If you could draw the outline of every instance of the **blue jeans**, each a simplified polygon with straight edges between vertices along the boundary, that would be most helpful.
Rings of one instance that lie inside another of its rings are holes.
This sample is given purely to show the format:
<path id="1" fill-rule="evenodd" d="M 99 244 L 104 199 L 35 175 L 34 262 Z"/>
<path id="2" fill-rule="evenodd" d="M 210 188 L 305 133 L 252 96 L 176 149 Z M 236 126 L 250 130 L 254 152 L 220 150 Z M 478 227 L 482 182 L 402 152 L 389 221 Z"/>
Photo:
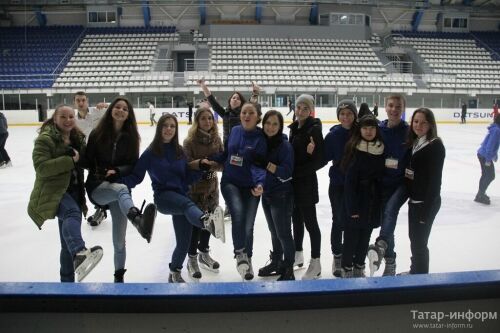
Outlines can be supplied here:
<path id="1" fill-rule="evenodd" d="M 154 201 L 159 212 L 165 215 L 172 215 L 174 229 L 176 240 L 176 246 L 173 252 L 170 265 L 169 266 L 171 270 L 181 270 L 190 246 L 193 226 L 200 228 L 204 228 L 204 226 L 200 219 L 204 213 L 199 208 L 190 198 L 186 196 L 173 191 L 162 191 L 154 193 Z"/>
<path id="2" fill-rule="evenodd" d="M 56 215 L 58 219 L 60 241 L 61 245 L 60 258 L 60 276 L 61 282 L 75 282 L 73 258 L 76 254 L 85 248 L 85 243 L 82 238 L 81 233 L 81 228 L 82 214 L 80 206 L 70 194 L 65 193 L 60 202 Z"/>
<path id="3" fill-rule="evenodd" d="M 253 234 L 255 219 L 260 198 L 252 195 L 251 188 L 241 188 L 233 184 L 227 182 L 221 184 L 221 191 L 227 206 L 228 206 L 231 213 L 233 246 L 235 251 L 238 250 L 245 249 L 245 253 L 251 258 L 253 254 Z"/>
<path id="4" fill-rule="evenodd" d="M 112 219 L 112 234 L 114 250 L 114 262 L 115 270 L 123 269 L 125 267 L 126 255 L 126 244 L 125 242 L 127 226 L 127 214 L 130 208 L 134 207 L 130 192 L 126 185 L 117 183 L 102 182 L 91 194 L 92 200 L 101 206 L 106 206 L 108 204 Z"/>
<path id="5" fill-rule="evenodd" d="M 271 235 L 273 251 L 273 256 L 281 260 L 284 254 L 284 262 L 286 266 L 290 266 L 294 264 L 295 248 L 291 230 L 291 218 L 293 210 L 293 191 L 282 191 L 263 195 L 262 200 L 262 205 Z"/>
<path id="6" fill-rule="evenodd" d="M 395 187 L 383 187 L 382 193 L 381 228 L 377 241 L 381 239 L 385 241 L 388 245 L 384 257 L 389 258 L 396 258 L 396 254 L 394 251 L 395 246 L 394 233 L 400 208 L 408 199 L 408 192 L 405 184 L 403 183 Z"/>

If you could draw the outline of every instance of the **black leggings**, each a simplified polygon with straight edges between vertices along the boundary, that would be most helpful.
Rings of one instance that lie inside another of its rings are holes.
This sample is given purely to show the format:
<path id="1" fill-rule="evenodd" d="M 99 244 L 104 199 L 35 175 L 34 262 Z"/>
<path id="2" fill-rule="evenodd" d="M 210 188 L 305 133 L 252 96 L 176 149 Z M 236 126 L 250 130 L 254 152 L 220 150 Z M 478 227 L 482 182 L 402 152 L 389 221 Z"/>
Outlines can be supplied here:
<path id="1" fill-rule="evenodd" d="M 484 195 L 489 185 L 495 178 L 495 169 L 493 161 L 489 166 L 485 165 L 486 161 L 485 160 L 482 156 L 478 155 L 477 154 L 481 167 L 481 177 L 479 183 L 479 188 L 478 193 Z"/>
<path id="2" fill-rule="evenodd" d="M 320 258 L 321 238 L 321 234 L 318 223 L 316 213 L 316 208 L 315 204 L 305 206 L 299 206 L 295 205 L 293 211 L 292 219 L 293 225 L 293 233 L 296 251 L 304 251 L 302 246 L 304 235 L 304 225 L 308 232 L 309 232 L 311 245 L 311 258 Z"/>
<path id="3" fill-rule="evenodd" d="M 211 235 L 209 231 L 195 227 L 193 225 L 192 231 L 191 242 L 188 254 L 193 256 L 197 254 L 197 249 L 201 252 L 208 252 L 209 248 L 209 239 Z"/>

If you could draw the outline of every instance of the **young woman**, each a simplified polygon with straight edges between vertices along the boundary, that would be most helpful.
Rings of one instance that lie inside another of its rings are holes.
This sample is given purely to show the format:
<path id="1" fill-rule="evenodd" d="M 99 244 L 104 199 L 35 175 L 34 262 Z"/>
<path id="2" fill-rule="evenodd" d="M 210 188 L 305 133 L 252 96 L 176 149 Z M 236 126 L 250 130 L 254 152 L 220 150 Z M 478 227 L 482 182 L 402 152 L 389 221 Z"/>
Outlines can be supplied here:
<path id="1" fill-rule="evenodd" d="M 222 141 L 219 135 L 218 127 L 214 120 L 212 112 L 207 108 L 200 108 L 195 111 L 193 124 L 189 129 L 187 138 L 184 141 L 183 146 L 186 157 L 189 162 L 197 163 L 199 159 L 205 158 L 223 151 Z M 187 267 L 191 277 L 200 279 L 202 275 L 199 269 L 197 259 L 202 268 L 215 272 L 218 272 L 220 264 L 212 258 L 209 253 L 209 243 L 210 233 L 206 230 L 193 226 Z M 219 205 L 219 190 L 217 173 L 214 171 L 209 171 L 203 175 L 202 179 L 191 186 L 189 192 L 189 197 L 204 211 L 214 211 Z"/>
<path id="2" fill-rule="evenodd" d="M 112 183 L 119 177 L 130 173 L 138 158 L 140 139 L 133 107 L 125 97 L 117 97 L 109 106 L 97 127 L 91 132 L 86 153 L 86 158 L 89 165 L 89 173 L 86 183 L 86 189 L 90 200 L 100 206 L 109 206 L 112 219 L 112 230 L 114 250 L 115 282 L 124 282 L 126 251 L 125 238 L 128 218 L 137 229 L 143 238 L 150 242 L 156 213 L 154 204 L 147 205 L 143 213 L 134 205 L 129 188 L 122 184 Z"/>
<path id="3" fill-rule="evenodd" d="M 82 211 L 86 215 L 85 193 L 83 181 L 83 169 L 79 166 L 80 154 L 84 154 L 85 146 L 85 135 L 75 126 L 75 113 L 72 107 L 67 105 L 59 105 L 55 110 L 51 118 L 44 122 L 39 131 L 39 135 L 35 141 L 33 153 L 33 162 L 36 174 L 35 182 L 28 206 L 28 213 L 31 218 L 40 229 L 45 221 L 49 219 L 58 218 L 59 232 L 61 246 L 60 257 L 60 282 L 74 282 L 76 272 L 78 282 L 82 281 L 101 259 L 103 254 L 102 248 L 97 246 L 87 249 L 81 234 Z"/>
<path id="4" fill-rule="evenodd" d="M 227 142 L 227 149 L 223 153 L 210 158 L 214 166 L 214 161 L 224 165 L 221 182 L 221 191 L 232 217 L 232 236 L 237 269 L 242 278 L 246 280 L 253 280 L 254 274 L 251 260 L 253 253 L 253 229 L 258 206 L 263 191 L 266 178 L 266 170 L 254 164 L 256 155 L 264 156 L 267 151 L 266 139 L 261 129 L 257 127 L 261 116 L 260 109 L 254 103 L 247 103 L 242 106 L 240 116 L 242 124 L 233 128 Z"/>
<path id="5" fill-rule="evenodd" d="M 433 112 L 426 108 L 418 108 L 412 115 L 408 142 L 411 150 L 410 162 L 406 169 L 405 175 L 409 192 L 409 236 L 411 244 L 411 265 L 410 274 L 424 274 L 429 272 L 429 250 L 427 246 L 433 222 L 441 206 L 441 200 L 440 193 L 443 167 L 445 156 L 445 148 L 442 141 L 437 135 L 437 128 Z"/>
<path id="6" fill-rule="evenodd" d="M 188 162 L 182 148 L 178 142 L 178 125 L 177 118 L 170 114 L 164 114 L 158 121 L 155 136 L 148 148 L 143 152 L 131 174 L 118 180 L 120 182 L 131 188 L 142 182 L 147 171 L 151 180 L 154 193 L 154 200 L 159 212 L 166 215 L 172 215 L 173 224 L 176 238 L 176 247 L 173 252 L 171 261 L 169 265 L 170 271 L 168 279 L 169 283 L 180 283 L 185 282 L 180 273 L 191 242 L 192 226 L 199 228 L 207 228 L 216 237 L 225 242 L 223 214 L 222 209 L 218 206 L 211 212 L 203 212 L 187 195 L 189 185 L 200 178 L 201 172 L 194 172 L 189 169 Z M 201 164 L 198 159 L 191 164 L 197 167 Z"/>
<path id="7" fill-rule="evenodd" d="M 332 211 L 332 225 L 330 238 L 331 242 L 331 248 L 333 256 L 332 273 L 336 278 L 341 276 L 341 265 L 343 249 L 343 236 L 344 226 L 346 219 L 344 205 L 344 187 L 345 175 L 340 166 L 343 157 L 346 144 L 350 138 L 352 132 L 356 129 L 357 111 L 355 104 L 352 100 L 341 100 L 337 108 L 337 117 L 340 123 L 333 126 L 325 137 L 325 163 L 332 162 L 329 172 L 330 183 L 328 192 Z"/>
<path id="8" fill-rule="evenodd" d="M 267 140 L 267 155 L 257 162 L 267 170 L 265 186 L 265 191 L 262 197 L 262 205 L 271 235 L 272 245 L 272 249 L 270 257 L 270 263 L 259 270 L 258 276 L 265 276 L 280 275 L 279 280 L 295 280 L 293 269 L 295 250 L 291 229 L 291 218 L 293 210 L 293 188 L 291 183 L 294 163 L 293 156 L 293 148 L 283 133 L 283 129 L 284 123 L 282 114 L 275 110 L 270 110 L 265 115 L 263 119 L 263 130 Z"/>
<path id="9" fill-rule="evenodd" d="M 380 221 L 382 182 L 384 169 L 384 146 L 377 120 L 373 115 L 368 115 L 361 118 L 359 123 L 346 145 L 341 167 L 345 173 L 344 193 L 346 222 L 344 228 L 344 240 L 342 258 L 342 271 L 341 276 L 345 278 L 354 277 L 364 277 L 365 261 L 373 228 L 380 225 Z"/>
<path id="10" fill-rule="evenodd" d="M 318 184 L 316 171 L 323 166 L 323 146 L 322 125 L 320 119 L 313 118 L 314 106 L 314 98 L 310 95 L 303 94 L 297 98 L 295 111 L 296 117 L 296 121 L 289 126 L 290 130 L 290 136 L 289 140 L 293 147 L 294 151 L 294 169 L 292 182 L 294 191 L 293 230 L 296 251 L 295 258 L 295 265 L 302 267 L 304 261 L 302 244 L 304 235 L 304 224 L 309 233 L 311 245 L 311 258 L 309 266 L 302 279 L 318 279 L 321 275 L 320 253 L 321 243 L 321 234 L 316 215 L 316 204 L 319 200 L 318 191 Z"/>
<path id="11" fill-rule="evenodd" d="M 500 142 L 500 115 L 495 116 L 493 124 L 488 126 L 488 133 L 481 144 L 480 148 L 478 150 L 477 154 L 481 167 L 481 177 L 479 183 L 479 189 L 474 201 L 489 205 L 490 203 L 490 198 L 486 195 L 486 191 L 489 185 L 495 178 L 495 170 L 494 161 L 497 161 Z"/>

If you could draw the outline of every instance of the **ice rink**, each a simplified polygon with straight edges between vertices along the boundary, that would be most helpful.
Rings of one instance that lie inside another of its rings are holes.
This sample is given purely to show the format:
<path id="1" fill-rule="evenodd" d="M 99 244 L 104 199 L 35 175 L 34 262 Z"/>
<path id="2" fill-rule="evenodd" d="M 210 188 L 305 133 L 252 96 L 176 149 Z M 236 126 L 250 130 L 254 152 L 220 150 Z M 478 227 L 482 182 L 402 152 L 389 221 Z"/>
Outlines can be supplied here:
<path id="1" fill-rule="evenodd" d="M 500 180 L 495 180 L 487 190 L 492 203 L 489 207 L 473 202 L 480 175 L 480 166 L 475 154 L 486 133 L 487 124 L 438 124 L 438 134 L 443 139 L 446 150 L 442 189 L 442 207 L 436 218 L 430 238 L 430 272 L 449 272 L 494 269 L 500 269 Z M 26 210 L 35 175 L 31 158 L 37 127 L 10 127 L 6 148 L 12 158 L 13 168 L 0 169 L 0 282 L 55 282 L 59 281 L 59 252 L 60 246 L 56 220 L 47 221 L 40 231 L 28 216 Z M 148 245 L 131 224 L 128 225 L 127 244 L 126 282 L 167 282 L 171 254 L 175 245 L 175 239 L 170 216 L 158 214 L 152 241 Z M 112 282 L 114 273 L 111 228 L 111 217 L 93 229 L 85 220 L 82 224 L 82 233 L 87 246 L 101 245 L 105 251 L 101 263 L 86 277 L 85 282 Z M 320 200 L 317 206 L 317 213 L 322 235 L 322 279 L 332 279 L 332 257 L 330 246 L 331 212 L 328 196 L 328 166 L 318 171 Z M 235 268 L 231 236 L 231 224 L 226 222 L 226 244 L 211 238 L 211 255 L 221 263 L 220 273 L 214 273 L 202 270 L 203 277 L 199 282 L 215 282 L 242 281 Z M 271 246 L 269 233 L 262 209 L 260 206 L 255 224 L 253 265 L 256 275 L 259 268 L 266 264 Z M 408 271 L 410 263 L 410 248 L 407 223 L 407 205 L 403 205 L 395 232 L 397 259 L 397 272 Z M 135 203 L 140 206 L 143 199 L 152 202 L 152 192 L 149 176 L 132 192 Z M 147 125 L 140 125 L 139 130 L 142 138 L 141 149 L 151 142 L 155 129 Z M 304 241 L 304 256 L 307 264 L 310 256 L 309 237 L 306 231 Z M 180 137 L 182 141 L 187 132 L 188 125 L 180 125 Z M 306 269 L 295 270 L 296 279 L 300 279 Z M 323 124 L 323 134 L 327 133 L 332 124 Z M 375 229 L 372 235 L 372 242 L 378 235 L 379 229 Z M 189 282 L 187 270 L 184 264 L 183 276 Z M 257 276 L 252 282 L 265 281 Z M 496 163 L 497 179 L 500 169 Z"/>

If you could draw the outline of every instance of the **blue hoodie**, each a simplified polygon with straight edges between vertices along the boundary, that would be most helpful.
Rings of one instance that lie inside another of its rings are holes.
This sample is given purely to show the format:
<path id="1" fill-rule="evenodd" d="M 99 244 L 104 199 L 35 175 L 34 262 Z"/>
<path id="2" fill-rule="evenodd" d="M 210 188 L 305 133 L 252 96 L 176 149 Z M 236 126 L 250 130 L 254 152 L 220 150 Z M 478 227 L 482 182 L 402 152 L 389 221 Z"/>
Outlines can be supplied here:
<path id="1" fill-rule="evenodd" d="M 228 182 L 239 187 L 245 187 L 252 188 L 260 184 L 264 186 L 266 178 L 266 170 L 254 165 L 254 156 L 258 155 L 265 156 L 267 152 L 267 145 L 265 136 L 261 128 L 256 128 L 250 131 L 245 131 L 241 125 L 232 128 L 227 143 L 227 148 L 223 153 L 215 155 L 211 159 L 221 164 L 225 164 L 222 176 L 221 183 Z M 243 159 L 241 166 L 231 163 L 231 156 Z"/>
<path id="2" fill-rule="evenodd" d="M 385 168 L 383 182 L 384 185 L 389 186 L 396 186 L 402 183 L 404 180 L 405 169 L 408 164 L 410 155 L 406 142 L 409 129 L 409 125 L 405 121 L 401 121 L 398 126 L 391 128 L 388 127 L 388 120 L 383 120 L 379 125 L 385 148 L 384 153 L 385 158 L 392 158 L 398 160 L 398 169 Z"/>
<path id="3" fill-rule="evenodd" d="M 340 168 L 340 163 L 344 154 L 345 146 L 350 137 L 350 130 L 344 128 L 339 124 L 331 127 L 329 132 L 326 136 L 324 142 L 324 162 L 325 164 L 332 161 L 332 165 L 329 170 L 330 184 L 336 186 L 340 186 L 344 185 L 345 176 L 343 172 Z"/>
<path id="4" fill-rule="evenodd" d="M 293 190 L 291 182 L 294 166 L 294 151 L 292 145 L 289 143 L 286 135 L 282 133 L 283 140 L 279 146 L 268 152 L 267 157 L 268 161 L 276 165 L 276 171 L 274 174 L 268 171 L 267 172 L 265 186 L 265 193 L 269 194 L 273 192 L 284 191 L 291 191 Z"/>
<path id="5" fill-rule="evenodd" d="M 131 188 L 142 182 L 147 171 L 152 182 L 152 188 L 155 193 L 166 190 L 176 192 L 183 195 L 187 195 L 189 185 L 200 178 L 202 172 L 193 171 L 188 168 L 188 163 L 185 156 L 177 160 L 175 146 L 170 143 L 163 143 L 164 155 L 161 157 L 156 156 L 149 147 L 143 152 L 135 166 L 133 172 L 129 175 L 120 179 L 119 181 Z"/>
<path id="6" fill-rule="evenodd" d="M 498 161 L 498 153 L 500 141 L 500 125 L 494 123 L 488 126 L 488 133 L 486 136 L 477 152 L 481 156 L 485 159 L 486 162 Z"/>

